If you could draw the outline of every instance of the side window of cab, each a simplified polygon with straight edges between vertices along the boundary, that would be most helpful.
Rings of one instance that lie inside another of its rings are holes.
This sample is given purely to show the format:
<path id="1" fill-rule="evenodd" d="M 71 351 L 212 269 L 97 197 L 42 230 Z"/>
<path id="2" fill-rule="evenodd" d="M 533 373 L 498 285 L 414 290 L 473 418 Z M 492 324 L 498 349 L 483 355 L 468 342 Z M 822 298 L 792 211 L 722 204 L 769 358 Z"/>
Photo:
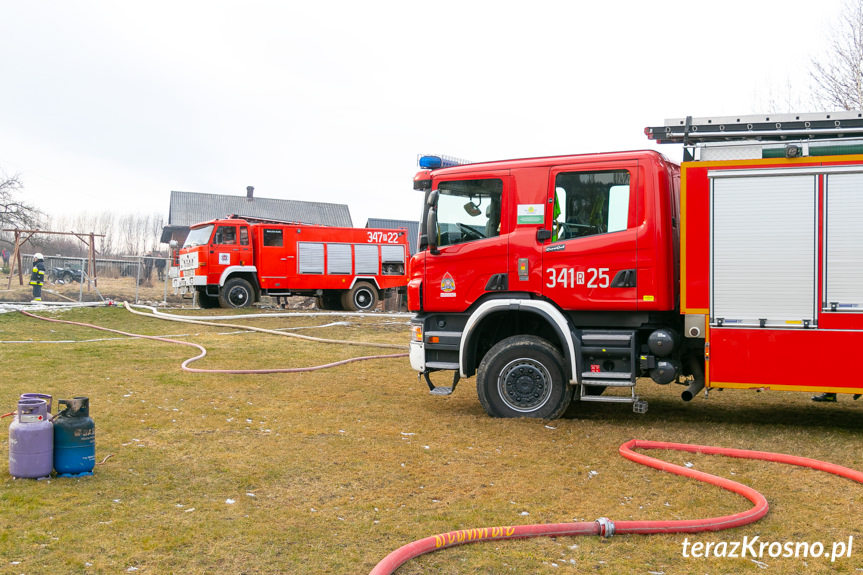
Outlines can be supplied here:
<path id="1" fill-rule="evenodd" d="M 503 182 L 500 178 L 451 181 L 444 181 L 439 184 L 436 208 L 437 212 L 438 238 L 438 246 L 445 246 L 471 242 L 499 236 L 500 232 Z"/>
<path id="2" fill-rule="evenodd" d="M 235 226 L 219 226 L 215 234 L 214 243 L 218 245 L 233 245 L 237 243 L 237 232 Z"/>
<path id="3" fill-rule="evenodd" d="M 630 174 L 628 170 L 606 170 L 602 171 L 563 172 L 556 175 L 553 214 L 552 241 L 564 241 L 588 236 L 618 232 L 627 229 L 630 211 Z"/>

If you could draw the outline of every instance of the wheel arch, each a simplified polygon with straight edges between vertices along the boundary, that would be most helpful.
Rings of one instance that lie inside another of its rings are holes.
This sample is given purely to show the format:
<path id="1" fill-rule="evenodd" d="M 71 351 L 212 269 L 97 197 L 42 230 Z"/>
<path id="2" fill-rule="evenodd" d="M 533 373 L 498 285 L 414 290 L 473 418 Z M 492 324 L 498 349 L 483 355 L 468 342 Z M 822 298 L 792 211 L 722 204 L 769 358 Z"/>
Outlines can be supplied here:
<path id="1" fill-rule="evenodd" d="M 559 349 L 564 358 L 565 377 L 571 382 L 576 372 L 573 336 L 567 318 L 552 304 L 539 300 L 507 298 L 488 300 L 479 305 L 466 322 L 460 342 L 459 357 L 459 369 L 461 377 L 469 377 L 475 374 L 484 353 L 502 339 L 515 335 L 536 335 L 545 339 Z M 526 325 L 534 326 L 531 330 L 521 329 L 517 326 Z"/>

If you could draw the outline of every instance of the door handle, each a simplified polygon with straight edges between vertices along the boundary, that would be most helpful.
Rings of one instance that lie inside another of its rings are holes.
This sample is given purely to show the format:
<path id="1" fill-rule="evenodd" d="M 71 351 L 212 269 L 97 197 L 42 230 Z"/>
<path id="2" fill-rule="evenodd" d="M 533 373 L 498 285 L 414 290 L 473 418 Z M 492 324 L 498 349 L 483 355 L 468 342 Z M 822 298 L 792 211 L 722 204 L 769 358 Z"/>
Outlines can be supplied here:
<path id="1" fill-rule="evenodd" d="M 611 282 L 609 287 L 615 288 L 627 288 L 636 287 L 636 269 L 629 269 L 625 270 L 619 270 Z"/>

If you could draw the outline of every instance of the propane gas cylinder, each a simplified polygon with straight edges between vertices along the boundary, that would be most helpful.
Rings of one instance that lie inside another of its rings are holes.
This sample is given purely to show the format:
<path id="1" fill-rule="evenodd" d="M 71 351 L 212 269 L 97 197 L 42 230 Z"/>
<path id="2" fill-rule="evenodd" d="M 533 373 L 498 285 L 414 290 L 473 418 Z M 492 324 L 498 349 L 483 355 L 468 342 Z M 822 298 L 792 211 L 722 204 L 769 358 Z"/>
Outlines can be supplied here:
<path id="1" fill-rule="evenodd" d="M 54 430 L 54 449 L 53 466 L 57 473 L 74 475 L 91 472 L 95 465 L 95 425 L 93 419 L 89 417 L 89 399 L 85 397 L 78 397 L 71 400 L 58 400 L 58 404 L 67 406 L 53 418 Z"/>
<path id="2" fill-rule="evenodd" d="M 54 430 L 49 418 L 46 400 L 30 398 L 19 399 L 17 413 L 9 429 L 9 466 L 10 474 L 19 478 L 38 478 L 50 475 L 53 461 Z"/>
<path id="3" fill-rule="evenodd" d="M 47 410 L 50 420 L 50 414 L 52 410 L 52 402 L 53 398 L 52 395 L 39 393 L 20 393 L 20 399 L 44 399 L 47 403 Z"/>

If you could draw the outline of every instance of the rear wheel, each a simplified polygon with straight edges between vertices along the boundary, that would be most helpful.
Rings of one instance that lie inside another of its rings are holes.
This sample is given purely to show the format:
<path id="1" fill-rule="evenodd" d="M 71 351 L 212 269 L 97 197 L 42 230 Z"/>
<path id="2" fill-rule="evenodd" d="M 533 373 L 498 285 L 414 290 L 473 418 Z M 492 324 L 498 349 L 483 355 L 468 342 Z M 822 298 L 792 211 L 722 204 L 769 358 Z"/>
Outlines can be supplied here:
<path id="1" fill-rule="evenodd" d="M 554 419 L 561 417 L 571 402 L 573 395 L 573 389 L 566 380 L 564 374 L 564 361 L 560 352 L 544 339 L 534 336 L 513 336 L 503 340 L 491 348 L 480 363 L 477 374 L 477 391 L 481 404 L 488 414 L 494 417 L 516 418 L 520 417 Z"/>
<path id="2" fill-rule="evenodd" d="M 232 278 L 226 282 L 218 297 L 219 304 L 224 308 L 242 308 L 249 307 L 254 301 L 254 294 L 253 289 L 250 283 L 244 279 L 240 278 Z"/>
<path id="3" fill-rule="evenodd" d="M 351 289 L 343 293 L 342 298 L 342 302 L 344 309 L 352 311 L 369 311 L 374 309 L 378 302 L 378 295 L 377 290 L 374 286 L 367 282 L 357 282 Z"/>

